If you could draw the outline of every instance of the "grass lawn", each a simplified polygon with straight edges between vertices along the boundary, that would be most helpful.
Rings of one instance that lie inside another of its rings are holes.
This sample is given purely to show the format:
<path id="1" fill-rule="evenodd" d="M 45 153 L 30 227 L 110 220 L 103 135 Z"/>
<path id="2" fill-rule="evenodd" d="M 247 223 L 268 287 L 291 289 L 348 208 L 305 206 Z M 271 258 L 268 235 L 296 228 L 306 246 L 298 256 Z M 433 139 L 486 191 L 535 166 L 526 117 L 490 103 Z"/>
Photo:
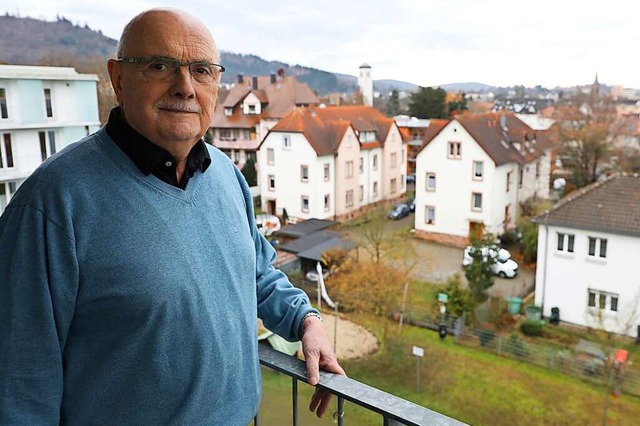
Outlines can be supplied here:
<path id="1" fill-rule="evenodd" d="M 479 425 L 589 425 L 602 424 L 604 389 L 565 375 L 474 349 L 453 344 L 450 336 L 442 343 L 435 332 L 404 325 L 401 335 L 394 336 L 388 343 L 388 362 L 382 352 L 359 360 L 345 361 L 343 365 L 350 377 L 470 424 Z M 291 378 L 267 371 L 264 375 L 264 392 L 260 423 L 266 425 L 291 424 Z M 608 424 L 623 425 L 637 424 L 640 417 L 640 399 L 623 395 L 616 398 L 609 397 Z M 334 424 L 330 416 L 318 422 L 308 412 L 307 407 L 312 391 L 307 385 L 299 384 L 300 398 L 300 425 Z M 345 424 L 362 425 L 382 425 L 381 417 L 346 404 Z M 413 345 L 425 348 L 425 357 L 421 360 L 421 386 L 416 391 L 416 358 L 410 354 Z M 355 316 L 355 320 L 378 334 L 382 334 L 380 321 Z"/>

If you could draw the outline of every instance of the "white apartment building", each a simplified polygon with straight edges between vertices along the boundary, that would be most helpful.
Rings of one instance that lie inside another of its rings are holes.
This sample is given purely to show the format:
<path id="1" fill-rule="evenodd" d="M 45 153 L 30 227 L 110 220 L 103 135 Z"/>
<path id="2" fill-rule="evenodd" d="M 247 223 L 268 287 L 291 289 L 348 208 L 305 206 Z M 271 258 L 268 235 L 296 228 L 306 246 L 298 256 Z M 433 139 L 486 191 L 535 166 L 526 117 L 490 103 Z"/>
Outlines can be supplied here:
<path id="1" fill-rule="evenodd" d="M 25 179 L 46 159 L 68 145 L 95 131 L 100 127 L 97 96 L 97 76 L 92 74 L 79 74 L 73 68 L 7 65 L 0 65 L 0 214 L 4 210 L 10 199 Z"/>

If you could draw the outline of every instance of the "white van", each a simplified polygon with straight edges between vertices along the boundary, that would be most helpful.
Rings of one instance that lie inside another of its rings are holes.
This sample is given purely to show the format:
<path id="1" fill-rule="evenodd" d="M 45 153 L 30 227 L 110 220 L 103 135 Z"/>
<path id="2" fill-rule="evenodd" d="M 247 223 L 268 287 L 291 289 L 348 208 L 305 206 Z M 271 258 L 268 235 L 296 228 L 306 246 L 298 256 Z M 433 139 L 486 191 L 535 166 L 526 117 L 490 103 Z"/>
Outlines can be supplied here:
<path id="1" fill-rule="evenodd" d="M 483 246 L 481 249 L 484 257 L 486 258 L 488 254 L 497 258 L 492 268 L 495 274 L 503 278 L 513 278 L 517 276 L 518 272 L 518 264 L 512 259 L 508 250 L 495 246 Z M 463 266 L 467 266 L 471 264 L 473 260 L 471 254 L 472 246 L 469 246 L 464 249 L 462 264 Z"/>

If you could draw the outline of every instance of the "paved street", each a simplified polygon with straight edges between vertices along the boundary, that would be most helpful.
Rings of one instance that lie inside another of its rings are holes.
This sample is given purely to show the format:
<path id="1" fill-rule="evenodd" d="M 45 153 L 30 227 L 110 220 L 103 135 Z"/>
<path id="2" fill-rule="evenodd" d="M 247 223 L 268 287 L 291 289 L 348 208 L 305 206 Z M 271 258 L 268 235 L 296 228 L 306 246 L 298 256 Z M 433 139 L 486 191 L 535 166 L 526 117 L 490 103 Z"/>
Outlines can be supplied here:
<path id="1" fill-rule="evenodd" d="M 459 273 L 465 286 L 466 282 L 461 264 L 462 260 L 463 249 L 431 242 L 416 238 L 408 238 L 401 241 L 414 247 L 418 260 L 413 272 L 416 278 L 427 281 L 438 281 L 443 282 L 449 276 Z M 512 279 L 504 279 L 497 277 L 494 286 L 488 291 L 489 295 L 496 297 L 517 296 L 523 296 L 526 288 L 532 284 L 534 277 L 534 272 L 520 269 L 518 276 Z M 413 228 L 414 214 L 397 221 L 386 220 L 385 225 L 385 231 L 391 233 Z"/>

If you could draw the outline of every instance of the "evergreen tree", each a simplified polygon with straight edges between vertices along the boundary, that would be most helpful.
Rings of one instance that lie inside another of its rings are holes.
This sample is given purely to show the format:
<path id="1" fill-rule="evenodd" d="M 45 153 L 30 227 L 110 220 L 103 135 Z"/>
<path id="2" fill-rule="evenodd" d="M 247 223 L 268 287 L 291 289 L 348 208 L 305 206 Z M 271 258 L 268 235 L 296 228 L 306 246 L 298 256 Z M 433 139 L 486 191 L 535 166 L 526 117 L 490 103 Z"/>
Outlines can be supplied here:
<path id="1" fill-rule="evenodd" d="M 249 186 L 252 187 L 257 185 L 257 174 L 254 161 L 252 157 L 249 157 L 242 169 L 241 172 L 245 178 Z"/>
<path id="2" fill-rule="evenodd" d="M 420 118 L 426 119 L 439 118 L 447 118 L 448 114 L 446 110 L 446 92 L 443 88 L 420 87 L 418 91 L 411 94 L 410 98 L 409 109 L 410 115 Z"/>
<path id="3" fill-rule="evenodd" d="M 392 117 L 396 116 L 396 115 L 400 114 L 400 109 L 399 94 L 398 90 L 394 88 L 391 92 L 390 96 L 387 102 L 386 107 L 387 116 Z"/>

